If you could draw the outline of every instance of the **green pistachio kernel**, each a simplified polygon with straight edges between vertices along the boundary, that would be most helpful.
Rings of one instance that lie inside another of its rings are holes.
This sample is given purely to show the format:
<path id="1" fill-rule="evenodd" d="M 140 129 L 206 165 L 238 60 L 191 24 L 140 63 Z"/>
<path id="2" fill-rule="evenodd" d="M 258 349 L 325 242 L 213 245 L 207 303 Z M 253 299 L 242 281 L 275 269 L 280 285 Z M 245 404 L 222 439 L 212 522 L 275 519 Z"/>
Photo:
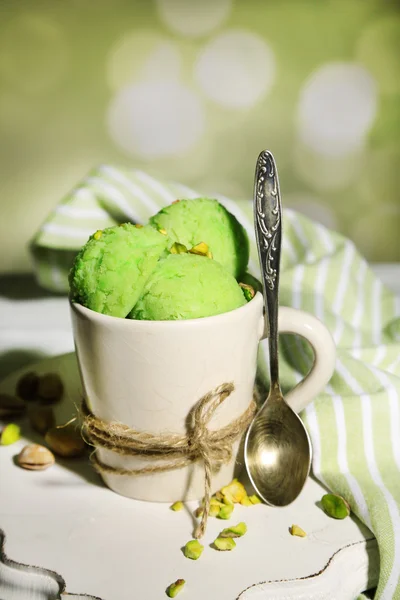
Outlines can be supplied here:
<path id="1" fill-rule="evenodd" d="M 220 508 L 218 515 L 217 513 L 217 518 L 225 520 L 228 520 L 231 516 L 234 509 L 234 505 L 232 504 L 227 504 Z"/>
<path id="2" fill-rule="evenodd" d="M 20 439 L 20 427 L 14 423 L 10 423 L 5 426 L 0 435 L 0 445 L 10 445 L 14 443 Z"/>
<path id="3" fill-rule="evenodd" d="M 254 495 L 249 496 L 249 498 L 251 502 L 253 505 L 260 504 L 262 503 L 261 499 L 258 496 L 254 494 Z"/>
<path id="4" fill-rule="evenodd" d="M 166 595 L 171 598 L 175 598 L 180 591 L 182 591 L 183 588 L 185 584 L 185 580 L 183 579 L 179 579 L 172 583 L 168 586 L 168 587 L 166 591 Z"/>
<path id="5" fill-rule="evenodd" d="M 184 505 L 182 501 L 177 501 L 171 505 L 170 508 L 173 511 L 178 512 L 176 511 L 180 511 L 183 509 Z"/>
<path id="6" fill-rule="evenodd" d="M 348 503 L 344 498 L 339 495 L 333 494 L 326 494 L 322 497 L 321 502 L 322 506 L 327 515 L 333 518 L 338 519 L 343 519 L 350 515 L 350 507 Z"/>
<path id="7" fill-rule="evenodd" d="M 306 537 L 307 534 L 306 533 L 302 528 L 297 525 L 293 524 L 289 529 L 290 532 L 292 536 L 305 537 Z"/>
<path id="8" fill-rule="evenodd" d="M 236 547 L 236 543 L 232 537 L 217 537 L 214 541 L 214 546 L 220 551 L 229 551 Z"/>
<path id="9" fill-rule="evenodd" d="M 187 542 L 183 549 L 183 554 L 188 558 L 193 560 L 197 560 L 201 555 L 204 549 L 204 546 L 197 540 L 192 540 L 188 542 Z"/>
<path id="10" fill-rule="evenodd" d="M 241 521 L 238 525 L 229 527 L 222 530 L 222 531 L 219 535 L 220 538 L 226 538 L 231 537 L 229 538 L 242 537 L 247 531 L 247 527 L 245 523 Z"/>
<path id="11" fill-rule="evenodd" d="M 171 247 L 169 251 L 172 254 L 177 254 L 188 253 L 188 250 L 185 245 L 182 244 L 178 242 L 175 242 Z"/>

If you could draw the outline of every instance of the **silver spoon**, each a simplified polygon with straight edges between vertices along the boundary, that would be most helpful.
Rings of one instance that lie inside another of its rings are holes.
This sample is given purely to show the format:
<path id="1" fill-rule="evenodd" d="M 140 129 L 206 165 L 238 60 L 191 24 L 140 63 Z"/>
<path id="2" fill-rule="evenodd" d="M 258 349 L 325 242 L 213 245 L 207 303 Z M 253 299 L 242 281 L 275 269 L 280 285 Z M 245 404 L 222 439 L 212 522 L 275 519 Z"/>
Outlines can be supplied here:
<path id="1" fill-rule="evenodd" d="M 254 205 L 255 228 L 269 328 L 270 389 L 268 397 L 254 418 L 246 434 L 244 450 L 245 464 L 250 479 L 259 496 L 269 505 L 284 506 L 292 502 L 299 495 L 309 474 L 311 462 L 311 446 L 307 432 L 301 420 L 285 401 L 282 394 L 279 381 L 278 348 L 278 297 L 282 227 L 280 194 L 277 171 L 274 159 L 270 152 L 264 150 L 258 157 L 255 174 Z"/>

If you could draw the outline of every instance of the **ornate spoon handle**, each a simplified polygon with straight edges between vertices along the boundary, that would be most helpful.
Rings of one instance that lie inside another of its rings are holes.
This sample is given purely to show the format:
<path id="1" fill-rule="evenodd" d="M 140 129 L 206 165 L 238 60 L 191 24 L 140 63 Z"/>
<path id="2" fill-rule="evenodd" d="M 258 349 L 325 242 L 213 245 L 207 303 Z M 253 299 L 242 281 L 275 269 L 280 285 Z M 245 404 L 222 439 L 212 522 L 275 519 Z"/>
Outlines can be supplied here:
<path id="1" fill-rule="evenodd" d="M 278 176 L 275 161 L 271 153 L 265 150 L 260 153 L 256 164 L 254 194 L 254 208 L 255 228 L 264 292 L 268 315 L 269 329 L 269 352 L 271 383 L 271 389 L 279 385 L 278 348 L 278 317 L 279 295 L 279 280 L 282 230 L 281 203 Z"/>

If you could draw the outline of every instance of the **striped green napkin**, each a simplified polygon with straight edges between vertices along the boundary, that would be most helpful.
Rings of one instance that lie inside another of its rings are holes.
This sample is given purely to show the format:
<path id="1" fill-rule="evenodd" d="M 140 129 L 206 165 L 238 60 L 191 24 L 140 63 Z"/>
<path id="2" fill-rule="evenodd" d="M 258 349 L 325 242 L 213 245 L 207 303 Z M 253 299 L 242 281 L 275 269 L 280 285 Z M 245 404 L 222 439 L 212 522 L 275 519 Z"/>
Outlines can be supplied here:
<path id="1" fill-rule="evenodd" d="M 376 597 L 384 600 L 400 598 L 400 301 L 378 280 L 349 240 L 287 209 L 284 213 L 284 227 L 280 302 L 309 312 L 320 318 L 330 329 L 338 346 L 337 367 L 330 384 L 302 414 L 310 434 L 313 446 L 313 473 L 322 483 L 348 500 L 355 514 L 371 529 L 378 541 L 380 553 L 380 577 Z M 159 181 L 140 171 L 124 170 L 110 166 L 102 166 L 95 170 L 58 205 L 41 228 L 31 246 L 39 282 L 46 288 L 65 292 L 67 288 L 67 274 L 74 254 L 93 231 L 124 221 L 144 222 L 161 207 L 178 198 L 197 198 L 200 194 L 180 184 Z M 283 388 L 288 391 L 309 370 L 313 358 L 309 349 L 298 337 L 280 336 Z M 252 206 L 250 202 L 237 202 L 215 195 L 246 227 L 252 243 L 249 270 L 256 276 L 259 271 L 253 229 Z M 266 384 L 265 346 L 260 345 L 259 378 Z"/>

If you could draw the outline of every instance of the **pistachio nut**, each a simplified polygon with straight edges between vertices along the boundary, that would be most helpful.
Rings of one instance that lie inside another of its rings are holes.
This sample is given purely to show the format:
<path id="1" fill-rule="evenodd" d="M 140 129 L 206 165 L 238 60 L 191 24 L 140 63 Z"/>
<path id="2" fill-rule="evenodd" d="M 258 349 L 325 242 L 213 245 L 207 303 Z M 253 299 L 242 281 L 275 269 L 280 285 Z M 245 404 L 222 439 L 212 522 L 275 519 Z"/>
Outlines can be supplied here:
<path id="1" fill-rule="evenodd" d="M 228 520 L 231 516 L 234 509 L 234 505 L 232 504 L 227 504 L 220 508 L 220 509 L 217 515 L 216 515 L 218 519 Z"/>
<path id="2" fill-rule="evenodd" d="M 242 537 L 247 531 L 247 527 L 245 523 L 241 521 L 238 525 L 229 527 L 222 530 L 220 534 L 219 535 L 220 538 L 226 538 L 230 537 L 231 538 Z"/>
<path id="3" fill-rule="evenodd" d="M 13 423 L 8 423 L 2 430 L 0 434 L 0 445 L 10 445 L 14 443 L 20 439 L 20 427 Z"/>
<path id="4" fill-rule="evenodd" d="M 198 518 L 201 518 L 204 512 L 204 511 L 203 507 L 199 506 L 194 512 L 194 516 Z"/>
<path id="5" fill-rule="evenodd" d="M 290 532 L 292 536 L 305 537 L 306 537 L 307 534 L 306 533 L 302 528 L 297 525 L 293 524 L 289 529 Z"/>
<path id="6" fill-rule="evenodd" d="M 241 288 L 245 297 L 246 301 L 249 302 L 255 295 L 255 291 L 253 287 L 247 284 L 242 283 L 238 283 Z"/>
<path id="7" fill-rule="evenodd" d="M 214 541 L 214 546 L 220 551 L 229 551 L 235 548 L 236 547 L 236 543 L 232 537 L 217 537 Z"/>
<path id="8" fill-rule="evenodd" d="M 166 595 L 171 598 L 175 598 L 180 591 L 182 591 L 183 588 L 185 584 L 186 583 L 184 579 L 179 579 L 172 583 L 168 586 L 168 587 L 166 591 Z"/>
<path id="9" fill-rule="evenodd" d="M 189 251 L 189 253 L 195 254 L 203 256 L 207 256 L 208 251 L 209 253 L 209 248 L 207 244 L 205 242 L 201 242 L 193 246 Z"/>
<path id="10" fill-rule="evenodd" d="M 230 484 L 222 488 L 221 492 L 224 497 L 224 501 L 226 500 L 230 503 L 240 503 L 243 498 L 247 496 L 247 493 L 242 483 L 240 483 L 235 477 Z"/>
<path id="11" fill-rule="evenodd" d="M 102 237 L 103 233 L 103 231 L 101 230 L 97 230 L 93 235 L 93 237 L 96 241 L 100 239 Z"/>
<path id="12" fill-rule="evenodd" d="M 42 406 L 35 406 L 28 412 L 28 416 L 31 427 L 40 434 L 44 435 L 47 431 L 55 426 L 55 418 L 52 407 Z"/>
<path id="13" fill-rule="evenodd" d="M 0 418 L 15 418 L 21 416 L 25 413 L 26 409 L 26 405 L 20 397 L 1 393 L 0 396 Z"/>
<path id="14" fill-rule="evenodd" d="M 243 506 L 247 506 L 245 507 L 251 506 L 253 505 L 249 497 L 246 495 L 241 499 L 240 504 Z"/>
<path id="15" fill-rule="evenodd" d="M 185 245 L 182 244 L 178 242 L 175 242 L 171 247 L 169 251 L 172 254 L 179 254 L 188 253 L 188 250 Z"/>
<path id="16" fill-rule="evenodd" d="M 187 542 L 185 546 L 183 548 L 183 553 L 185 557 L 190 559 L 193 560 L 197 560 L 201 555 L 204 549 L 204 546 L 197 540 L 192 540 L 188 542 Z"/>
<path id="17" fill-rule="evenodd" d="M 16 394 L 21 398 L 25 400 L 33 400 L 36 396 L 39 383 L 39 379 L 38 375 L 34 372 L 28 372 L 19 378 L 17 382 L 16 389 Z"/>
<path id="18" fill-rule="evenodd" d="M 53 465 L 55 461 L 54 454 L 45 447 L 38 444 L 32 444 L 24 447 L 19 454 L 17 458 L 18 465 L 28 470 L 44 470 Z"/>
<path id="19" fill-rule="evenodd" d="M 163 228 L 159 228 L 158 231 L 160 233 L 166 236 L 167 236 L 167 231 Z"/>
<path id="20" fill-rule="evenodd" d="M 69 425 L 64 427 L 53 427 L 46 432 L 45 441 L 53 452 L 58 455 L 65 458 L 72 458 L 80 456 L 85 452 L 85 443 L 80 434 L 73 426 Z"/>
<path id="21" fill-rule="evenodd" d="M 322 506 L 327 515 L 333 518 L 338 519 L 343 519 L 350 515 L 350 507 L 348 503 L 342 496 L 334 494 L 326 494 L 322 497 L 321 502 Z"/>
<path id="22" fill-rule="evenodd" d="M 50 403 L 56 402 L 61 399 L 63 392 L 64 387 L 62 381 L 60 377 L 57 373 L 47 373 L 39 378 L 39 382 L 37 392 L 38 396 L 44 401 Z"/>
<path id="23" fill-rule="evenodd" d="M 261 504 L 262 502 L 260 498 L 255 494 L 252 495 L 248 497 L 253 505 L 257 504 Z"/>
<path id="24" fill-rule="evenodd" d="M 135 227 L 139 229 L 144 227 L 143 226 L 143 225 L 138 223 L 137 224 L 136 222 Z"/>
<path id="25" fill-rule="evenodd" d="M 180 511 L 183 509 L 184 505 L 182 501 L 177 501 L 171 505 L 170 508 L 171 510 L 177 512 L 175 511 Z"/>

